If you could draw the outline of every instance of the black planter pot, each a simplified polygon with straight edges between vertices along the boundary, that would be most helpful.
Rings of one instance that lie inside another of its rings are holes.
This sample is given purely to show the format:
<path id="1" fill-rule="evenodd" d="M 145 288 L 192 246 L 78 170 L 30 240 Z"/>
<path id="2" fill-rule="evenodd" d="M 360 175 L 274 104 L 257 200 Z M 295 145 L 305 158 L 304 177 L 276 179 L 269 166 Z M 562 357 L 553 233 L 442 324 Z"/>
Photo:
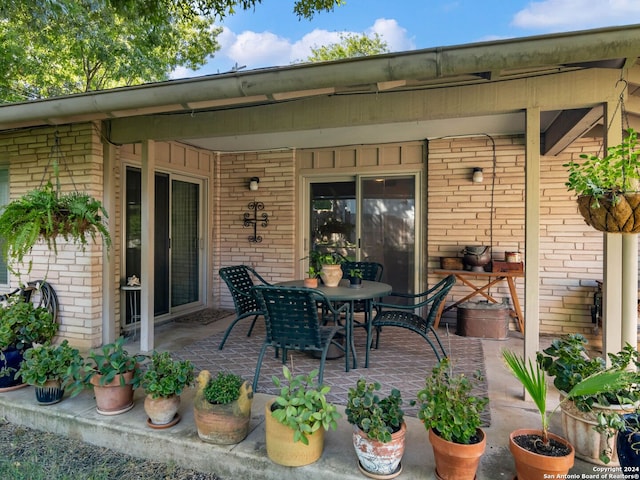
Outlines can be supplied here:
<path id="1" fill-rule="evenodd" d="M 616 444 L 617 452 L 621 468 L 625 479 L 637 479 L 640 466 L 640 417 L 635 413 L 622 415 L 628 427 L 618 432 L 616 440 Z"/>
<path id="2" fill-rule="evenodd" d="M 64 389 L 61 387 L 59 382 L 52 382 L 44 386 L 35 386 L 35 393 L 37 402 L 41 405 L 50 405 L 58 403 L 61 401 L 64 395 Z"/>
<path id="3" fill-rule="evenodd" d="M 23 383 L 20 377 L 16 378 L 16 374 L 20 367 L 23 357 L 22 351 L 14 348 L 9 348 L 0 354 L 0 371 L 8 370 L 7 374 L 0 377 L 0 389 L 9 389 L 21 386 Z"/>

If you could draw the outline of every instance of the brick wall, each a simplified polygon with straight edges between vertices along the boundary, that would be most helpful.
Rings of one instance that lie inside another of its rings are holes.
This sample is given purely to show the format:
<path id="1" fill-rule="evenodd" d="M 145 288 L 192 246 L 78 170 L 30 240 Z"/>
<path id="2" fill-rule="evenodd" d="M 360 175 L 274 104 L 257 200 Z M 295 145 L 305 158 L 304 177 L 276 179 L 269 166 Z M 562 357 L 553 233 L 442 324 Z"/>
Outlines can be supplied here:
<path id="1" fill-rule="evenodd" d="M 49 180 L 53 180 L 53 161 L 57 158 L 60 168 L 60 182 L 62 192 L 77 190 L 86 192 L 100 200 L 103 194 L 102 145 L 98 126 L 91 124 L 80 124 L 24 130 L 0 136 L 0 157 L 9 161 L 10 199 L 14 199 Z M 29 260 L 33 260 L 32 269 L 29 273 L 27 264 L 15 266 L 21 276 L 10 275 L 10 284 L 12 288 L 23 282 L 39 279 L 46 279 L 56 291 L 59 301 L 60 337 L 69 339 L 72 344 L 80 348 L 87 348 L 101 344 L 102 308 L 102 243 L 94 244 L 90 241 L 84 251 L 76 245 L 68 244 L 62 239 L 58 239 L 58 254 L 48 250 L 44 243 L 37 244 Z M 59 150 L 55 149 L 57 136 L 59 140 Z"/>

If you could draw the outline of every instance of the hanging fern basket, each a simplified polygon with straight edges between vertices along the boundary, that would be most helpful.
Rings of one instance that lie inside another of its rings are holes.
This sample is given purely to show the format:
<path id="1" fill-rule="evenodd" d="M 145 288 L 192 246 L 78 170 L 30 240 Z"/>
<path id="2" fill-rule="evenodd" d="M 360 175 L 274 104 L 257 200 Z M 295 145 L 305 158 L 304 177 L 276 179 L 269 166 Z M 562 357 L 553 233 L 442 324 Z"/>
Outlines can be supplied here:
<path id="1" fill-rule="evenodd" d="M 611 233 L 624 233 L 633 234 L 640 233 L 640 193 L 627 193 L 614 196 L 610 194 L 606 196 L 598 198 L 597 202 L 592 195 L 582 195 L 577 198 L 578 208 L 586 223 L 592 227 L 599 231 Z"/>

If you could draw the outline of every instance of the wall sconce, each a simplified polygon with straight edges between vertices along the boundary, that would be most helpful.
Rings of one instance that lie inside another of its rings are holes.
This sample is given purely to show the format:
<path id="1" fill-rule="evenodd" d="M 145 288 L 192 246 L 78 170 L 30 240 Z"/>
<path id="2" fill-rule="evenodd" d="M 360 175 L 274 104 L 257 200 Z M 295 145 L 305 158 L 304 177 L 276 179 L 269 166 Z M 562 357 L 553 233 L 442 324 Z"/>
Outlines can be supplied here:
<path id="1" fill-rule="evenodd" d="M 249 185 L 249 189 L 252 191 L 256 191 L 258 190 L 259 182 L 260 181 L 258 177 L 252 177 L 250 180 Z"/>
<path id="2" fill-rule="evenodd" d="M 483 169 L 479 167 L 475 167 L 473 168 L 473 172 L 472 179 L 473 183 L 482 183 L 483 181 Z"/>

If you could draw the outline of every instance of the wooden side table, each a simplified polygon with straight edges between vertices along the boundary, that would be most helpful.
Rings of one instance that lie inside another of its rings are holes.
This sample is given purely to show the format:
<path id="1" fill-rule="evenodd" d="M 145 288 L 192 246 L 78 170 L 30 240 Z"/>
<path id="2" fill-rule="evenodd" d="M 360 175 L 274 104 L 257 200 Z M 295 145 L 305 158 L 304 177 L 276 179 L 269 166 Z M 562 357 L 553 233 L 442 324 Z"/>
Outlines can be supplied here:
<path id="1" fill-rule="evenodd" d="M 500 303 L 487 292 L 489 288 L 505 280 L 508 286 L 514 311 L 514 316 L 517 320 L 520 331 L 524 334 L 525 328 L 524 316 L 522 311 L 515 284 L 515 278 L 524 278 L 524 272 L 518 271 L 494 272 L 478 272 L 462 270 L 455 270 L 435 269 L 433 273 L 444 275 L 453 275 L 463 284 L 470 288 L 472 292 L 444 309 L 445 312 L 452 309 L 465 302 L 476 295 L 480 295 L 492 303 Z M 486 282 L 484 285 L 477 285 L 469 279 L 474 277 Z M 437 328 L 437 324 L 433 327 Z"/>

